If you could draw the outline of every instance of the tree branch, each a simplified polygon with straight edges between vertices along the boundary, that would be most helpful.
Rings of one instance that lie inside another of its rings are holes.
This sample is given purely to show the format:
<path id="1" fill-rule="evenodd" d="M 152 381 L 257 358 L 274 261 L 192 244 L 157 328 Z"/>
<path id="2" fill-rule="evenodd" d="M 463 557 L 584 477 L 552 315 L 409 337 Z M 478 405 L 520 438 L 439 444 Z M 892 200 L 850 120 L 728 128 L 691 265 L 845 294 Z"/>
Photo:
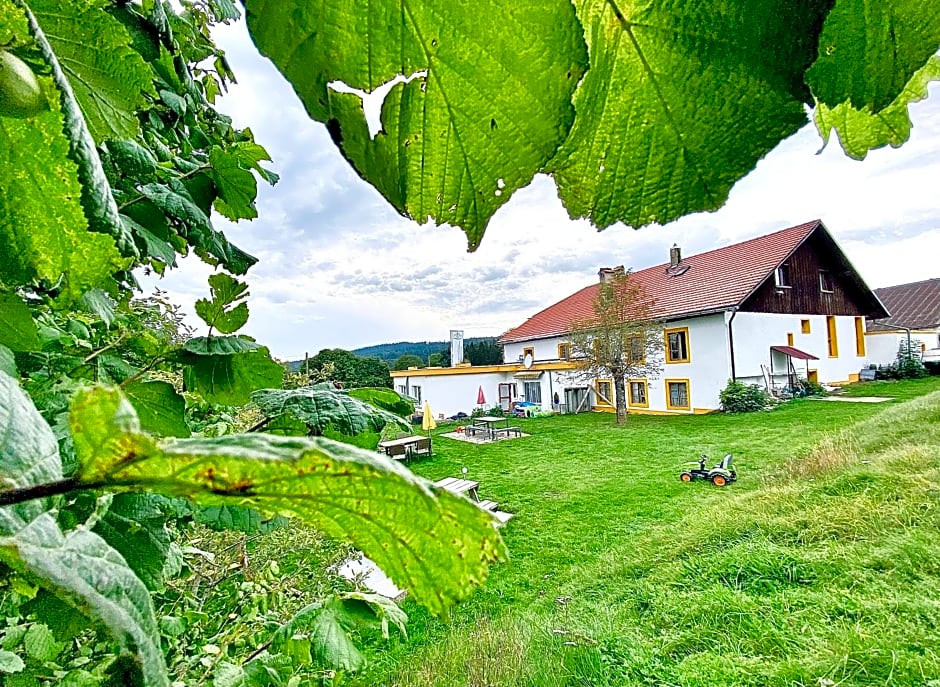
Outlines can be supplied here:
<path id="1" fill-rule="evenodd" d="M 103 487 L 104 483 L 82 483 L 78 477 L 72 477 L 65 479 L 31 486 L 12 489 L 0 492 L 0 506 L 14 505 L 28 501 L 67 493 L 81 489 L 93 489 Z"/>

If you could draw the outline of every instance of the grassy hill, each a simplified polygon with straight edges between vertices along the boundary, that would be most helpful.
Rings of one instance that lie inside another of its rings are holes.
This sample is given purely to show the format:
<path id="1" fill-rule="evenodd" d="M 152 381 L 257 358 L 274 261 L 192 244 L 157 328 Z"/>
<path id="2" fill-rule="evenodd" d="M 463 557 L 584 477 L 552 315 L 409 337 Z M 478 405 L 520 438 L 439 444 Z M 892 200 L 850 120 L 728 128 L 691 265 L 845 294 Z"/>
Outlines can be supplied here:
<path id="1" fill-rule="evenodd" d="M 440 341 L 422 342 L 403 342 L 380 344 L 356 349 L 351 352 L 362 357 L 378 357 L 390 364 L 402 355 L 409 354 L 416 355 L 426 361 L 429 354 L 433 354 L 445 349 L 449 349 L 450 341 Z M 465 345 L 482 341 L 494 341 L 496 337 L 469 337 L 464 340 Z"/>
<path id="2" fill-rule="evenodd" d="M 480 494 L 516 514 L 503 531 L 512 556 L 445 624 L 407 602 L 409 637 L 374 646 L 372 667 L 353 684 L 436 685 L 483 685 L 551 687 L 623 685 L 782 687 L 832 685 L 939 685 L 940 654 L 940 378 L 912 382 L 872 383 L 851 392 L 895 396 L 898 400 L 879 405 L 797 400 L 766 414 L 669 417 L 632 416 L 624 429 L 602 414 L 519 420 L 530 437 L 480 446 L 438 438 L 434 458 L 414 464 L 413 469 L 433 480 L 467 471 L 480 485 Z M 741 479 L 723 490 L 706 483 L 681 484 L 677 478 L 681 465 L 704 451 L 717 460 L 725 451 L 735 453 Z"/>

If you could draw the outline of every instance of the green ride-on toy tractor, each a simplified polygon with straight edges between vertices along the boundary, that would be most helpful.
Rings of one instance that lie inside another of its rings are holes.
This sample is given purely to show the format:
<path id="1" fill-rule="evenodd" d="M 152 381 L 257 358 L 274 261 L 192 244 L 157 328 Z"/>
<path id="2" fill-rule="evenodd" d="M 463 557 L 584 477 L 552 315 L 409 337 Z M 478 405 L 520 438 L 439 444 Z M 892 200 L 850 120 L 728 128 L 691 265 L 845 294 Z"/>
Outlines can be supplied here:
<path id="1" fill-rule="evenodd" d="M 728 454 L 722 459 L 720 463 L 710 468 L 705 467 L 708 457 L 704 453 L 697 462 L 691 462 L 686 465 L 697 465 L 697 467 L 683 471 L 680 475 L 681 482 L 690 482 L 696 480 L 706 480 L 711 481 L 713 485 L 721 487 L 736 480 L 736 472 L 732 465 L 733 458 L 732 454 Z"/>

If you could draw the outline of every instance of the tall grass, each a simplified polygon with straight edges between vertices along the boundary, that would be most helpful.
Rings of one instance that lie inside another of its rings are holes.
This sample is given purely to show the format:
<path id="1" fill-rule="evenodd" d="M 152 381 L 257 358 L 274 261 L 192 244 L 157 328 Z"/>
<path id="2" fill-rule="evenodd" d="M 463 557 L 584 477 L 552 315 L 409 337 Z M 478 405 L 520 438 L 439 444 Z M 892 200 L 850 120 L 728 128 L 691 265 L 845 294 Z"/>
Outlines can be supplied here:
<path id="1" fill-rule="evenodd" d="M 493 451 L 480 489 L 516 489 L 505 498 L 519 513 L 506 530 L 513 560 L 494 571 L 492 581 L 460 609 L 450 625 L 442 625 L 416 613 L 413 640 L 376 655 L 373 669 L 359 678 L 361 684 L 567 687 L 577 685 L 775 686 L 864 685 L 940 685 L 940 392 L 888 407 L 802 402 L 761 416 L 674 419 L 632 418 L 630 432 L 620 435 L 621 447 L 588 418 L 553 433 L 548 423 L 530 426 L 536 441 L 502 460 Z M 730 446 L 743 460 L 741 481 L 723 491 L 704 484 L 680 485 L 673 467 L 704 443 L 716 454 Z M 470 454 L 453 454 L 453 465 L 429 465 L 435 471 L 469 463 L 478 476 L 485 470 Z M 560 463 L 549 475 L 541 464 L 547 459 Z"/>

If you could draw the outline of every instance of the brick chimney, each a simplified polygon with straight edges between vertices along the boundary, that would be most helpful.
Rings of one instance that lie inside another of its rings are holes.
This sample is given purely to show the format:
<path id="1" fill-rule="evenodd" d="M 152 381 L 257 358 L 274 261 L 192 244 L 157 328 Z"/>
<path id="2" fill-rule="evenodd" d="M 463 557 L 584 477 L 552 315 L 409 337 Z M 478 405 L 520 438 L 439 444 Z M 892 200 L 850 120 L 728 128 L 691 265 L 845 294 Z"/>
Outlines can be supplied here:
<path id="1" fill-rule="evenodd" d="M 616 276 L 621 276 L 625 273 L 625 269 L 623 265 L 611 268 L 601 268 L 598 273 L 599 281 L 600 284 L 604 284 L 609 282 Z"/>
<path id="2" fill-rule="evenodd" d="M 681 260 L 681 251 L 677 244 L 674 244 L 670 249 L 670 267 L 677 267 Z"/>

